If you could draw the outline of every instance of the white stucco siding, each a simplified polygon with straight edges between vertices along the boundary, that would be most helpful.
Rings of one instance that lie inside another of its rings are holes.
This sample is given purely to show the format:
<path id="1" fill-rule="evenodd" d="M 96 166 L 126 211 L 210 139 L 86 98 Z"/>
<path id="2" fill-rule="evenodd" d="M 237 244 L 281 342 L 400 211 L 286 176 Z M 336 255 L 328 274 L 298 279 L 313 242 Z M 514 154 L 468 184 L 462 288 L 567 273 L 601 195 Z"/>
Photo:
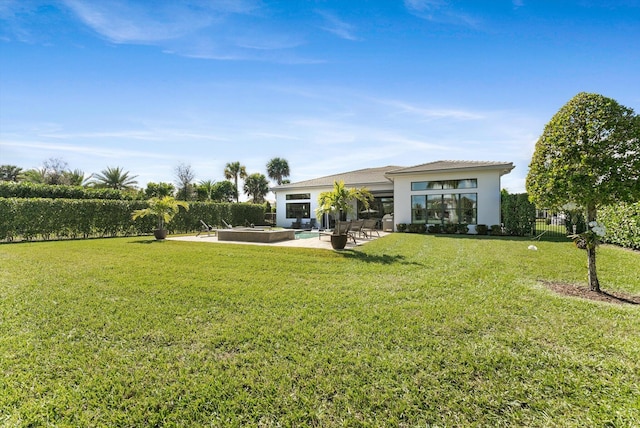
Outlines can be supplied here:
<path id="1" fill-rule="evenodd" d="M 500 172 L 495 170 L 480 171 L 465 171 L 438 173 L 420 173 L 404 175 L 398 175 L 394 177 L 394 229 L 396 224 L 403 223 L 409 224 L 412 222 L 411 203 L 411 195 L 419 195 L 445 193 L 477 193 L 477 224 L 484 224 L 491 225 L 500 223 Z M 471 189 L 431 190 L 411 191 L 411 182 L 426 181 L 461 180 L 463 179 L 477 179 L 477 188 Z M 470 225 L 470 233 L 475 232 L 475 228 Z"/>

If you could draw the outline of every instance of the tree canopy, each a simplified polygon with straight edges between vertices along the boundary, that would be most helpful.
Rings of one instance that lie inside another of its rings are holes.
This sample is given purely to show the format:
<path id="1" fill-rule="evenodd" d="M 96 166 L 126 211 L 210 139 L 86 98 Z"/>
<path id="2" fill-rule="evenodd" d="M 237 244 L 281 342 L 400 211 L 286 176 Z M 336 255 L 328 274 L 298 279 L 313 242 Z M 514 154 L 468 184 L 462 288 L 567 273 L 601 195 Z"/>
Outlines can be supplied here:
<path id="1" fill-rule="evenodd" d="M 588 209 L 621 201 L 634 201 L 640 199 L 640 118 L 632 110 L 607 97 L 583 92 L 578 94 L 560 109 L 546 126 L 536 145 L 526 182 L 527 192 L 538 207 L 559 208 L 569 203 Z M 588 221 L 596 220 L 590 217 Z"/>
<path id="2" fill-rule="evenodd" d="M 259 173 L 254 173 L 246 177 L 243 190 L 246 195 L 252 198 L 252 203 L 260 203 L 264 202 L 264 198 L 267 194 L 269 190 L 268 182 L 266 178 L 263 174 Z"/>
<path id="3" fill-rule="evenodd" d="M 99 173 L 94 175 L 94 183 L 96 187 L 109 188 L 120 190 L 133 189 L 138 182 L 134 179 L 138 176 L 130 176 L 129 172 L 120 167 L 108 167 Z"/>
<path id="4" fill-rule="evenodd" d="M 290 176 L 290 170 L 287 160 L 277 157 L 270 160 L 267 164 L 267 171 L 269 178 L 275 180 L 278 185 L 283 184 L 284 178 Z"/>

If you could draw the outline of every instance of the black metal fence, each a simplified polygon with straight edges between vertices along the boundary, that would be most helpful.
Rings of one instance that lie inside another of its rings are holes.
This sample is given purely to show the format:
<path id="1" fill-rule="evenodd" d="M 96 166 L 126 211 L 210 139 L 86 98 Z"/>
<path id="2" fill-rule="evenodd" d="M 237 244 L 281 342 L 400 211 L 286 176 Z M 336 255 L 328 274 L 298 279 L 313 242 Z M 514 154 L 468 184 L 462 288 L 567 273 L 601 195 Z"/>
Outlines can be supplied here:
<path id="1" fill-rule="evenodd" d="M 536 219 L 534 236 L 541 239 L 567 239 L 570 234 L 582 231 L 581 223 L 585 223 L 581 214 L 575 212 L 565 211 L 555 211 L 543 209 L 538 209 L 536 212 Z"/>

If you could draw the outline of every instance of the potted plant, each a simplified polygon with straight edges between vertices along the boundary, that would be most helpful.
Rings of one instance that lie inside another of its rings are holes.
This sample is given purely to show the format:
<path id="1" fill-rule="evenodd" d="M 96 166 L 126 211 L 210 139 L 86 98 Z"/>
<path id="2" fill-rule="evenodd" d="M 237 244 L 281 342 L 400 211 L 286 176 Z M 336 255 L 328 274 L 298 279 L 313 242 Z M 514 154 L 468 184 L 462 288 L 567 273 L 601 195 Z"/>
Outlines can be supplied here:
<path id="1" fill-rule="evenodd" d="M 149 215 L 157 217 L 157 229 L 154 229 L 154 235 L 157 240 L 161 240 L 166 238 L 168 231 L 165 227 L 165 223 L 169 223 L 175 216 L 179 212 L 179 208 L 182 207 L 186 210 L 188 210 L 189 206 L 187 202 L 177 200 L 169 195 L 161 198 L 151 198 L 148 202 L 149 206 L 143 209 L 135 210 L 132 215 L 132 219 L 134 220 L 145 217 Z"/>
<path id="2" fill-rule="evenodd" d="M 328 214 L 337 214 L 338 221 L 347 214 L 354 211 L 353 201 L 360 201 L 363 205 L 365 210 L 369 208 L 369 202 L 374 198 L 367 188 L 347 188 L 343 180 L 334 182 L 333 190 L 320 193 L 318 200 L 318 207 L 316 210 L 316 216 L 320 221 L 323 215 Z M 343 233 L 337 224 L 331 237 L 332 247 L 335 249 L 342 249 L 346 246 L 347 238 L 347 232 Z"/>

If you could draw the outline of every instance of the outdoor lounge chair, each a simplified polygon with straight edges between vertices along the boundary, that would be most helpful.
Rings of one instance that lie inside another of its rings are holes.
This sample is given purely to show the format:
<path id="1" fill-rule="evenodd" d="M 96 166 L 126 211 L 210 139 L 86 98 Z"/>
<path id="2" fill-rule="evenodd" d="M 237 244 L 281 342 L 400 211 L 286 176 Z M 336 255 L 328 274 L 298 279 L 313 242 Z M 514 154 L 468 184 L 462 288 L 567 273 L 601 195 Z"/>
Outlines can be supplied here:
<path id="1" fill-rule="evenodd" d="M 363 234 L 362 229 L 364 224 L 364 220 L 353 220 L 351 223 L 350 232 L 353 235 L 354 241 L 356 233 L 360 238 Z"/>
<path id="2" fill-rule="evenodd" d="M 319 236 L 318 234 L 319 239 L 324 235 L 328 236 L 335 235 L 346 235 L 353 240 L 354 244 L 358 244 L 357 243 L 355 236 L 351 231 L 351 227 L 352 223 L 351 221 L 341 221 L 336 223 L 335 229 L 331 230 L 319 231 Z"/>
<path id="3" fill-rule="evenodd" d="M 376 233 L 378 237 L 380 237 L 379 232 L 376 227 L 378 219 L 366 219 L 361 230 L 365 237 L 369 238 L 373 236 L 373 233 Z"/>
<path id="4" fill-rule="evenodd" d="M 208 236 L 211 236 L 211 232 L 216 230 L 215 229 L 215 228 L 209 225 L 202 220 L 200 220 L 201 226 L 201 228 L 196 237 L 200 235 L 201 233 L 206 232 L 208 233 Z"/>
<path id="5" fill-rule="evenodd" d="M 234 227 L 229 224 L 223 219 L 221 219 L 222 223 L 224 224 L 227 229 L 234 229 L 232 228 Z"/>

